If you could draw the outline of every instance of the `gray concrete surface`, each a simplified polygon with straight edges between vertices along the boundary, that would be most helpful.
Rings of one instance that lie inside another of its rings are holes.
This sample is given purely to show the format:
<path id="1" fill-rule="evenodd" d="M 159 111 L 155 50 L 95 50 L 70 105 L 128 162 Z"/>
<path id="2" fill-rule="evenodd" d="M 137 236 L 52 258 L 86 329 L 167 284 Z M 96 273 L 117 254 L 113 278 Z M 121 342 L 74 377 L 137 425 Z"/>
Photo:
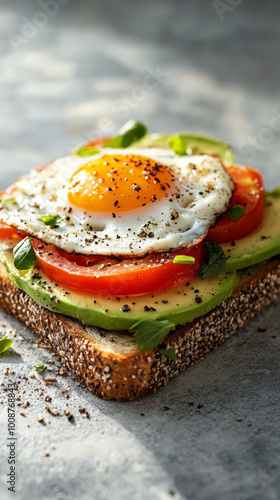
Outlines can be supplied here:
<path id="1" fill-rule="evenodd" d="M 272 1 L 215 2 L 209 1 L 106 1 L 0 1 L 0 190 L 33 166 L 46 163 L 92 137 L 114 133 L 130 116 L 143 120 L 152 131 L 194 130 L 220 137 L 231 142 L 236 152 L 237 161 L 254 165 L 262 171 L 268 188 L 280 183 L 279 166 L 279 134 L 280 126 L 279 5 Z M 0 500 L 15 498 L 24 500 L 109 499 L 278 500 L 280 496 L 279 381 L 280 362 L 279 305 L 264 311 L 244 330 L 172 382 L 158 394 L 127 404 L 100 401 L 70 377 L 57 376 L 57 384 L 45 386 L 39 373 L 32 376 L 35 364 L 54 360 L 52 354 L 35 344 L 36 337 L 5 313 L 0 314 L 1 333 L 17 331 L 12 355 L 0 359 L 0 423 L 1 445 L 0 472 Z M 6 388 L 9 380 L 18 382 L 17 403 L 29 401 L 29 407 L 17 406 L 16 430 L 16 494 L 7 492 L 8 457 Z M 59 366 L 55 360 L 49 375 L 54 375 Z M 45 406 L 58 410 L 59 415 L 49 414 Z M 68 409 L 74 417 L 71 423 L 65 414 Z M 87 409 L 89 419 L 79 412 Z"/>

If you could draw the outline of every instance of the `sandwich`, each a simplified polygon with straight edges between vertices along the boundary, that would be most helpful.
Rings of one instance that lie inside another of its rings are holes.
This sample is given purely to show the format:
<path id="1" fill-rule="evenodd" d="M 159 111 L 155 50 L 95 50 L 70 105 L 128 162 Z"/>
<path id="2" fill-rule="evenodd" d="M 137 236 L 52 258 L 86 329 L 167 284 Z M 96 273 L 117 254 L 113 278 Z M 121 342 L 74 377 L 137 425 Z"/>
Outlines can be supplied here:
<path id="1" fill-rule="evenodd" d="M 155 391 L 241 328 L 259 311 L 280 299 L 280 188 L 265 193 L 261 174 L 254 168 L 234 164 L 233 152 L 228 144 L 213 138 L 191 133 L 173 134 L 149 134 L 143 124 L 131 120 L 121 129 L 116 137 L 100 139 L 85 145 L 44 167 L 35 168 L 1 193 L 0 212 L 0 306 L 26 325 L 50 345 L 66 369 L 74 373 L 77 379 L 96 395 L 104 399 L 128 401 Z"/>

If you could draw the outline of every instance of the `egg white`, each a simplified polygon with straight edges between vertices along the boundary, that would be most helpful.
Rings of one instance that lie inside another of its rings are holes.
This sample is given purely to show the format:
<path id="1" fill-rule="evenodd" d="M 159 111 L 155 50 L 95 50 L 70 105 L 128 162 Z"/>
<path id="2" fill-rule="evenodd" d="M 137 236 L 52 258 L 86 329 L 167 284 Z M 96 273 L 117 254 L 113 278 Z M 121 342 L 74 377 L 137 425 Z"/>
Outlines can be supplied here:
<path id="1" fill-rule="evenodd" d="M 69 253 L 113 255 L 141 255 L 147 252 L 162 251 L 191 246 L 200 240 L 209 228 L 228 207 L 232 196 L 234 185 L 219 159 L 207 155 L 191 156 L 178 156 L 171 150 L 154 148 L 142 149 L 128 148 L 124 150 L 104 148 L 101 153 L 88 157 L 80 157 L 74 154 L 61 158 L 44 168 L 32 170 L 30 174 L 24 176 L 16 183 L 7 197 L 12 196 L 14 200 L 1 202 L 0 221 L 13 226 L 48 243 L 53 244 Z M 168 196 L 140 208 L 125 212 L 116 212 L 114 218 L 111 213 L 99 212 L 86 212 L 70 204 L 68 197 L 69 180 L 75 171 L 85 164 L 104 155 L 139 155 L 147 157 L 170 168 L 175 175 L 176 180 Z M 58 227 L 49 227 L 39 220 L 43 215 L 59 215 L 65 221 Z"/>

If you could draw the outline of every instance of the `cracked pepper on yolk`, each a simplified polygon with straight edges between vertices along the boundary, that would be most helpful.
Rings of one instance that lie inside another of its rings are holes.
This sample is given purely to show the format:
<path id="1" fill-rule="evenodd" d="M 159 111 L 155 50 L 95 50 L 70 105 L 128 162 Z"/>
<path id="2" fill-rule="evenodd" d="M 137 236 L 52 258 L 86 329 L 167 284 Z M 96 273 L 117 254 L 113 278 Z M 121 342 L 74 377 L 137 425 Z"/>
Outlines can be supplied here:
<path id="1" fill-rule="evenodd" d="M 99 212 L 123 212 L 135 209 L 160 199 L 167 195 L 167 193 L 173 182 L 173 176 L 168 168 L 148 158 L 137 155 L 117 155 L 113 156 L 107 155 L 86 164 L 76 171 L 71 178 L 68 193 L 68 197 L 71 204 L 85 210 Z"/>

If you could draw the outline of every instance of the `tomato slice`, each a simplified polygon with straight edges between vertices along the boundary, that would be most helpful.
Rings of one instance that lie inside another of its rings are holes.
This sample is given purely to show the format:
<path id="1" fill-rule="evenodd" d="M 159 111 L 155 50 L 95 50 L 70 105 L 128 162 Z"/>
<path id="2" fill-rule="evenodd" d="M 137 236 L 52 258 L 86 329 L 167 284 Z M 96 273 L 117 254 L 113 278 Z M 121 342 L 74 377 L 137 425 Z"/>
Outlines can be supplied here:
<path id="1" fill-rule="evenodd" d="M 105 257 L 89 257 L 69 255 L 59 250 L 52 245 L 46 245 L 33 237 L 32 241 L 38 264 L 47 277 L 55 282 L 80 291 L 112 296 L 140 295 L 162 291 L 190 280 L 195 276 L 201 264 L 202 243 L 184 251 L 171 253 L 167 255 L 161 254 L 153 254 L 141 259 L 127 259 L 123 260 Z M 195 264 L 174 264 L 173 260 L 176 254 L 187 255 L 195 258 Z"/>
<path id="2" fill-rule="evenodd" d="M 228 167 L 227 170 L 235 183 L 236 187 L 229 210 L 227 212 L 208 233 L 207 238 L 214 241 L 219 244 L 237 240 L 246 236 L 255 230 L 261 223 L 263 218 L 264 200 L 263 179 L 260 173 L 256 170 L 246 166 L 237 165 Z M 234 221 L 230 219 L 231 208 L 238 204 L 246 213 Z"/>
<path id="3" fill-rule="evenodd" d="M 104 138 L 100 138 L 92 141 L 86 144 L 84 147 L 91 147 L 100 146 L 104 144 L 110 140 L 112 139 L 110 137 L 106 137 Z"/>
<path id="4" fill-rule="evenodd" d="M 25 235 L 16 229 L 11 226 L 10 226 L 0 223 L 0 239 L 2 240 L 7 239 L 11 239 L 20 240 L 24 238 L 26 236 Z"/>

